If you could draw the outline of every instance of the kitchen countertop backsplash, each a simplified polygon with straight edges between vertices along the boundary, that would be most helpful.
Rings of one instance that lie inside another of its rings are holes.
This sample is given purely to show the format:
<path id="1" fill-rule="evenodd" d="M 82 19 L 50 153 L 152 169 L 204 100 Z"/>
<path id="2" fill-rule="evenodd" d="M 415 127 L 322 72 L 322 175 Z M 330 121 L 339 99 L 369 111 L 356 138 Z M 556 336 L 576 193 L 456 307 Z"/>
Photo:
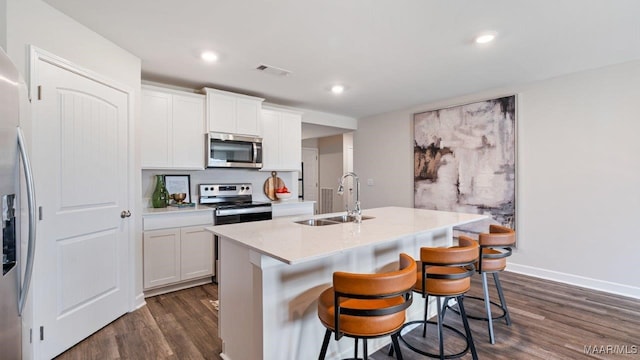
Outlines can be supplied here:
<path id="1" fill-rule="evenodd" d="M 142 170 L 142 177 L 141 181 L 142 185 L 142 208 L 147 208 L 151 207 L 150 199 L 155 188 L 155 175 L 161 174 L 168 175 L 190 175 L 190 189 L 192 202 L 198 203 L 199 196 L 198 189 L 198 184 L 209 183 L 250 183 L 253 187 L 253 201 L 259 201 L 270 202 L 263 190 L 265 181 L 271 176 L 271 172 L 246 169 L 208 169 L 200 171 L 162 170 Z M 282 179 L 289 190 L 292 194 L 292 200 L 298 197 L 298 172 L 284 172 L 278 172 L 278 176 Z"/>

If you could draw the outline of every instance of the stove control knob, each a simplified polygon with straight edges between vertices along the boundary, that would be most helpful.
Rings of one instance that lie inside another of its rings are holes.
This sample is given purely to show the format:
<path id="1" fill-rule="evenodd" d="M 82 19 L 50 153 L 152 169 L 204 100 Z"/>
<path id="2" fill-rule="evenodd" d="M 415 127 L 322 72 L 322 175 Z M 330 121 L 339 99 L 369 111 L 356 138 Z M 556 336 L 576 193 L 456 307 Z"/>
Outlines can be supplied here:
<path id="1" fill-rule="evenodd" d="M 248 187 L 247 185 L 246 190 L 250 190 L 249 185 Z"/>

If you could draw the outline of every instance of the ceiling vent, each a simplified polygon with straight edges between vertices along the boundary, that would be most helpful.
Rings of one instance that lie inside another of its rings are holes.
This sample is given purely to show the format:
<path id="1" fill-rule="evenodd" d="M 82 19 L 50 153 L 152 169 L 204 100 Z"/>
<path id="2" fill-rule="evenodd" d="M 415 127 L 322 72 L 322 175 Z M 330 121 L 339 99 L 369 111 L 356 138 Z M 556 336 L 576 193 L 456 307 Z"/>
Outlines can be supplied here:
<path id="1" fill-rule="evenodd" d="M 291 74 L 291 71 L 290 71 L 272 66 L 263 64 L 260 64 L 260 65 L 256 67 L 256 70 L 273 75 L 280 76 L 287 76 Z"/>

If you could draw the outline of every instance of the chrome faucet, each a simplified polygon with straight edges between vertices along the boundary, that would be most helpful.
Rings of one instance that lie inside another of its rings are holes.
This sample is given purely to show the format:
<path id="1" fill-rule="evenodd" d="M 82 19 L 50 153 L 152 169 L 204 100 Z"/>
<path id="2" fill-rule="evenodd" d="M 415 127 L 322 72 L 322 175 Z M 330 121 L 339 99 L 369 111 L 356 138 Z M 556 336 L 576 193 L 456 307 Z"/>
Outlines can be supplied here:
<path id="1" fill-rule="evenodd" d="M 353 172 L 348 172 L 341 177 L 337 191 L 337 194 L 342 196 L 344 193 L 344 180 L 351 175 L 356 183 L 356 188 L 355 203 L 353 211 L 349 209 L 349 203 L 346 207 L 348 217 L 349 216 L 353 216 L 356 223 L 361 223 L 362 219 L 362 213 L 359 200 L 360 184 L 358 176 Z"/>

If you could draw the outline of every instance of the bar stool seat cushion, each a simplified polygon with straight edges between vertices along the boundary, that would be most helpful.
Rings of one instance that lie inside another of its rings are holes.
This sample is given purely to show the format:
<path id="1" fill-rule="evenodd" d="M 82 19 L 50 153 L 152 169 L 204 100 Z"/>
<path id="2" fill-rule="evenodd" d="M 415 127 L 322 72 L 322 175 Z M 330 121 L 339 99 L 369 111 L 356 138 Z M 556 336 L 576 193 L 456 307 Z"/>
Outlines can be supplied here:
<path id="1" fill-rule="evenodd" d="M 501 271 L 506 268 L 507 261 L 506 256 L 502 258 L 494 258 L 496 259 L 488 258 L 482 258 L 482 266 L 481 268 L 483 272 L 485 271 L 490 272 Z M 485 248 L 481 250 L 483 255 L 492 254 L 501 254 L 500 251 L 489 248 Z M 476 268 L 479 268 L 478 264 L 476 262 Z"/>
<path id="2" fill-rule="evenodd" d="M 429 278 L 426 282 L 426 293 L 436 296 L 454 296 L 468 292 L 471 286 L 471 280 L 469 276 L 461 279 L 445 279 Z M 465 273 L 465 270 L 458 267 L 435 266 L 431 266 L 426 269 L 427 274 L 437 274 L 442 275 L 461 274 Z M 422 282 L 421 265 L 418 261 L 418 268 L 419 270 L 416 274 L 416 282 L 414 286 L 414 291 L 418 292 L 422 292 Z"/>
<path id="3" fill-rule="evenodd" d="M 358 316 L 342 315 L 340 318 L 340 326 L 342 332 L 349 335 L 367 337 L 373 337 L 383 335 L 397 330 L 401 328 L 405 321 L 405 312 L 401 311 L 393 314 L 381 316 Z M 400 296 L 387 299 L 368 299 L 364 300 L 356 299 L 346 299 L 340 302 L 342 307 L 361 309 L 375 309 L 384 308 L 400 304 L 404 302 L 403 298 Z M 319 298 L 318 309 L 318 314 L 319 318 L 324 325 L 329 328 L 334 329 L 334 316 L 335 312 L 333 288 L 329 288 L 322 293 Z"/>

